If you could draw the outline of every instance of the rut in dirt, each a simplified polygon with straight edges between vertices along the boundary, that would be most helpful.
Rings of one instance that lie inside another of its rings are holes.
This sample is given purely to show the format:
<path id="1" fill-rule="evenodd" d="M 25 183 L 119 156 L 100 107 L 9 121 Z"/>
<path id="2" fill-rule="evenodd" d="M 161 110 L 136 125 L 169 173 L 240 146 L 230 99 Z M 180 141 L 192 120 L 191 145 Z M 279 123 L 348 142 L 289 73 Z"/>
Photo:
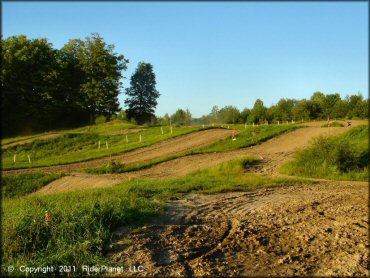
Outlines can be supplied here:
<path id="1" fill-rule="evenodd" d="M 367 275 L 368 250 L 367 183 L 345 183 L 323 182 L 315 185 L 294 185 L 284 188 L 264 189 L 250 192 L 209 195 L 185 195 L 181 200 L 169 202 L 169 209 L 158 218 L 154 219 L 143 228 L 132 231 L 118 229 L 107 256 L 117 262 L 144 266 L 145 271 L 137 276 L 206 276 L 215 275 L 238 276 L 275 275 L 279 276 L 302 275 Z M 129 243 L 122 243 L 122 239 Z"/>

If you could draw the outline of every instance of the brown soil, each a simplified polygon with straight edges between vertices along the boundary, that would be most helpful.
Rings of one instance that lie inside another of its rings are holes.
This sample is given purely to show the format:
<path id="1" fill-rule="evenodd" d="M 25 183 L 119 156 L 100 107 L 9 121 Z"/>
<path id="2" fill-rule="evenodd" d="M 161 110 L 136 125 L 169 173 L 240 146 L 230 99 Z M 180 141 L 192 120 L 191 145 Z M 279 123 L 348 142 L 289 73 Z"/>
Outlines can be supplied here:
<path id="1" fill-rule="evenodd" d="M 137 178 L 155 179 L 176 177 L 185 175 L 193 171 L 214 166 L 220 163 L 240 158 L 249 155 L 259 158 L 259 162 L 251 171 L 258 173 L 272 176 L 279 175 L 277 170 L 283 163 L 291 159 L 296 151 L 309 145 L 312 139 L 320 135 L 330 134 L 335 135 L 348 131 L 348 128 L 339 127 L 327 128 L 320 128 L 324 122 L 312 122 L 307 128 L 303 128 L 290 132 L 269 140 L 258 145 L 243 149 L 228 152 L 193 155 L 179 158 L 156 165 L 148 169 L 127 173 L 120 174 L 104 175 L 97 179 L 95 175 L 83 175 L 83 179 L 80 174 L 76 174 L 64 177 L 51 183 L 47 186 L 38 191 L 39 194 L 86 189 L 90 188 L 111 186 L 126 180 Z M 134 151 L 128 153 L 117 157 L 121 157 L 120 161 L 128 163 L 138 162 L 151 159 L 156 157 L 160 157 L 164 149 L 172 154 L 176 154 L 176 149 L 181 148 L 184 141 L 178 139 L 184 139 L 191 140 L 193 147 L 198 146 L 197 144 L 199 137 L 204 139 L 204 133 L 198 137 L 196 133 L 185 136 L 155 145 Z M 110 158 L 105 158 L 87 162 L 69 165 L 63 165 L 44 168 L 42 170 L 48 172 L 58 171 L 57 170 L 66 172 L 87 167 L 106 165 Z M 365 123 L 360 121 L 355 121 L 352 126 Z M 215 137 L 209 137 L 210 143 L 216 141 Z M 230 131 L 225 130 L 223 136 L 229 135 Z M 143 156 L 137 153 L 143 150 Z M 202 139 L 202 144 L 206 144 Z"/>
<path id="2" fill-rule="evenodd" d="M 319 184 L 283 187 L 279 188 L 258 190 L 250 192 L 209 195 L 186 195 L 180 200 L 170 202 L 168 210 L 143 228 L 130 231 L 126 229 L 117 229 L 114 239 L 107 256 L 118 262 L 144 267 L 144 272 L 136 274 L 140 276 L 285 276 L 299 275 L 364 276 L 368 275 L 368 187 L 367 183 L 355 182 L 323 182 Z"/>
<path id="3" fill-rule="evenodd" d="M 17 145 L 21 145 L 26 144 L 32 142 L 36 140 L 42 140 L 53 139 L 62 136 L 62 134 L 60 133 L 51 133 L 49 134 L 41 135 L 39 136 L 35 136 L 31 138 L 17 141 L 12 143 L 4 144 L 0 147 L 3 149 L 6 149 Z"/>
<path id="4" fill-rule="evenodd" d="M 218 129 L 211 129 L 203 131 L 196 132 L 181 136 L 172 139 L 166 140 L 150 146 L 137 149 L 123 154 L 100 158 L 89 161 L 64 165 L 59 165 L 29 169 L 7 170 L 2 171 L 4 175 L 13 174 L 28 173 L 38 171 L 47 172 L 59 172 L 70 173 L 78 171 L 85 168 L 94 167 L 105 166 L 112 160 L 122 163 L 127 164 L 142 162 L 151 160 L 156 158 L 174 155 L 205 146 L 231 135 L 232 130 Z"/>

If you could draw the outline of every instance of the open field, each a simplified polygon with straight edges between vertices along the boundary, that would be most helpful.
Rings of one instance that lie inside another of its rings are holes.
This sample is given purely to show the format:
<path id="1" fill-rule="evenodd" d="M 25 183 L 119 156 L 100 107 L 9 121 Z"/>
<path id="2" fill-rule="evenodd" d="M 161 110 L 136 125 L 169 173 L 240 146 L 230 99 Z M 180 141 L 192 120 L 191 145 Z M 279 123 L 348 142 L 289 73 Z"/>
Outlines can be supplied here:
<path id="1" fill-rule="evenodd" d="M 104 166 L 112 159 L 108 157 L 66 165 L 57 165 L 40 168 L 41 173 L 65 172 L 65 176 L 59 178 L 44 186 L 42 173 L 38 178 L 41 182 L 30 185 L 25 194 L 34 192 L 27 196 L 18 198 L 6 198 L 3 203 L 4 213 L 4 224 L 3 242 L 5 267 L 11 264 L 17 266 L 22 263 L 44 265 L 59 265 L 68 263 L 79 266 L 83 264 L 142 265 L 145 271 L 138 276 L 169 275 L 173 276 L 216 275 L 238 276 L 275 275 L 283 276 L 302 275 L 358 275 L 363 276 L 368 274 L 368 222 L 367 215 L 368 183 L 355 181 L 333 181 L 292 177 L 278 172 L 282 165 L 295 158 L 297 153 L 310 146 L 319 135 L 339 135 L 348 141 L 366 121 L 352 121 L 352 127 L 322 127 L 324 122 L 305 123 L 305 127 L 286 132 L 277 132 L 269 139 L 248 147 L 230 147 L 231 130 L 223 129 L 201 130 L 114 156 L 114 160 L 130 165 L 159 160 L 146 168 L 122 173 L 95 175 L 81 172 L 84 168 Z M 32 174 L 36 169 L 3 170 L 7 178 L 21 179 L 19 174 Z M 362 147 L 368 140 L 360 135 L 357 145 Z M 52 214 L 52 220 L 46 218 L 46 210 Z M 218 153 L 206 151 L 217 146 Z M 239 127 L 239 140 L 244 128 Z M 125 277 L 132 273 L 120 273 Z M 250 138 L 258 136 L 249 133 Z"/>

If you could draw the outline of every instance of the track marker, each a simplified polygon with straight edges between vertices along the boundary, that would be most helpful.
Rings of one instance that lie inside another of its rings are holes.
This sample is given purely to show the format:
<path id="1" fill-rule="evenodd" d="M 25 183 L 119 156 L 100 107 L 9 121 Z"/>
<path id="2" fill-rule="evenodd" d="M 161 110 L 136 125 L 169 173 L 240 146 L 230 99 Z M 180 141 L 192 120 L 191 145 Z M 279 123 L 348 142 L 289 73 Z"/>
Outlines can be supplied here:
<path id="1" fill-rule="evenodd" d="M 31 163 L 31 159 L 30 155 L 26 155 L 28 156 L 29 163 Z"/>
<path id="2" fill-rule="evenodd" d="M 14 154 L 13 159 L 13 163 L 17 162 L 16 161 L 16 154 Z"/>
<path id="3" fill-rule="evenodd" d="M 106 140 L 106 149 L 108 149 L 108 142 Z"/>
<path id="4" fill-rule="evenodd" d="M 98 148 L 99 150 L 101 146 L 100 145 L 100 139 L 98 142 Z"/>
<path id="5" fill-rule="evenodd" d="M 128 138 L 126 134 L 126 143 L 128 143 Z"/>

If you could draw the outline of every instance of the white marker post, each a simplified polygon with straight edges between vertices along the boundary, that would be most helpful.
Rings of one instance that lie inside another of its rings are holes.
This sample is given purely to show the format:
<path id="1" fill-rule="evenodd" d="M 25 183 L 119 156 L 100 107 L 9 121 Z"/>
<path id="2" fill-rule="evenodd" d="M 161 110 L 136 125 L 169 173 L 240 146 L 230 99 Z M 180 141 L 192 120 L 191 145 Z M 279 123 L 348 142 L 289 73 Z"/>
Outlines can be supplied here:
<path id="1" fill-rule="evenodd" d="M 253 121 L 253 123 L 253 128 L 255 125 Z"/>
<path id="2" fill-rule="evenodd" d="M 100 145 L 100 139 L 98 142 L 98 148 L 99 150 L 101 146 Z"/>
<path id="3" fill-rule="evenodd" d="M 29 163 L 31 163 L 31 159 L 30 155 L 26 155 L 28 156 Z"/>
<path id="4" fill-rule="evenodd" d="M 245 122 L 245 130 L 247 126 L 247 125 Z"/>
<path id="5" fill-rule="evenodd" d="M 170 129 L 172 135 L 173 133 L 172 126 L 170 126 Z"/>
<path id="6" fill-rule="evenodd" d="M 142 135 L 140 133 L 140 142 L 142 142 Z"/>
<path id="7" fill-rule="evenodd" d="M 106 149 L 110 148 L 108 146 L 108 142 L 106 140 Z"/>
<path id="8" fill-rule="evenodd" d="M 162 136 L 164 134 L 163 129 L 161 126 L 161 130 Z"/>
<path id="9" fill-rule="evenodd" d="M 16 163 L 16 154 L 14 154 L 13 159 L 13 163 Z"/>
<path id="10" fill-rule="evenodd" d="M 128 138 L 126 134 L 126 143 L 128 143 Z"/>

